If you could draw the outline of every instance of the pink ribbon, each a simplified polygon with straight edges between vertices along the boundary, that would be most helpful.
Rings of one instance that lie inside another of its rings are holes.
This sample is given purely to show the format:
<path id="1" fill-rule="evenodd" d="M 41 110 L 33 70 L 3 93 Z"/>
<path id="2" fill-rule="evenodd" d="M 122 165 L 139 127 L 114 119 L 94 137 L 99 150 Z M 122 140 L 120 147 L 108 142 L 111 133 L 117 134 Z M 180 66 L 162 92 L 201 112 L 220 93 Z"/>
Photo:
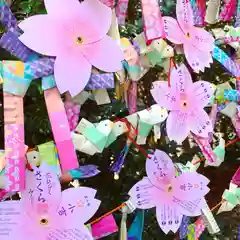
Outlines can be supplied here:
<path id="1" fill-rule="evenodd" d="M 193 134 L 192 134 L 194 138 L 194 139 L 200 148 L 204 156 L 208 162 L 213 163 L 211 162 L 216 162 L 216 155 L 213 151 L 211 146 L 209 142 L 209 138 L 205 138 L 199 137 Z"/>

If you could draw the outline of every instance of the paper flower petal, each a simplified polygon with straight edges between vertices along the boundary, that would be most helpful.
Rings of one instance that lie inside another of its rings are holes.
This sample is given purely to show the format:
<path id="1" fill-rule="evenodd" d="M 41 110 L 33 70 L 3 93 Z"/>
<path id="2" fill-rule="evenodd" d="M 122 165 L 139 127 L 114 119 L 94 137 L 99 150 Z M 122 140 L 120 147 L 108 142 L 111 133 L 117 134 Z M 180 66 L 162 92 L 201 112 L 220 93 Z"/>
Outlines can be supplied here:
<path id="1" fill-rule="evenodd" d="M 152 184 L 156 186 L 156 187 L 161 186 L 163 186 L 170 183 L 172 178 L 175 176 L 175 171 L 174 166 L 172 161 L 169 157 L 165 152 L 159 150 L 155 150 L 154 154 L 149 157 L 146 162 L 146 169 L 147 175 Z"/>
<path id="2" fill-rule="evenodd" d="M 49 16 L 56 18 L 57 15 L 59 21 L 63 23 L 67 23 L 71 26 L 70 30 L 73 30 L 77 35 L 77 32 L 84 33 L 88 35 L 88 40 L 93 42 L 102 38 L 106 35 L 111 25 L 112 14 L 111 9 L 103 4 L 98 0 L 85 0 L 81 2 L 77 0 L 69 0 L 71 1 L 64 0 L 58 1 L 60 0 L 45 0 L 45 6 L 48 12 Z M 90 35 L 92 36 L 91 40 L 89 39 Z M 99 21 L 101 18 L 101 24 Z"/>
<path id="3" fill-rule="evenodd" d="M 179 111 L 173 111 L 171 112 L 170 112 L 168 117 L 166 126 L 167 130 L 167 134 L 170 140 L 173 140 L 180 144 L 186 139 L 188 135 L 190 130 L 189 130 L 187 118 L 187 113 L 186 113 Z"/>
<path id="4" fill-rule="evenodd" d="M 100 204 L 100 201 L 94 198 L 96 194 L 96 190 L 91 188 L 85 187 L 81 187 L 77 188 L 70 188 L 62 192 L 62 200 L 57 212 L 58 212 L 59 217 L 66 219 L 66 221 L 70 221 L 72 219 L 78 219 L 75 221 L 77 221 L 81 224 L 83 224 L 89 220 L 95 213 L 98 209 Z"/>
<path id="5" fill-rule="evenodd" d="M 0 217 L 1 225 L 1 240 L 7 240 L 12 239 L 10 240 L 17 239 L 22 240 L 25 238 L 21 238 L 21 231 L 18 231 L 22 228 L 19 229 L 19 224 L 21 221 L 22 217 L 21 212 L 22 214 L 22 206 L 20 202 L 21 201 L 16 201 L 12 200 L 10 201 L 6 201 L 0 202 L 0 207 L 1 219 Z"/>
<path id="6" fill-rule="evenodd" d="M 177 66 L 177 68 L 173 67 L 170 77 L 170 82 L 171 88 L 175 90 L 177 92 L 175 93 L 186 94 L 188 89 L 189 89 L 192 84 L 192 79 L 190 74 L 188 70 L 184 64 L 179 65 L 181 66 Z"/>
<path id="7" fill-rule="evenodd" d="M 199 53 L 200 64 L 201 68 L 200 69 L 203 73 L 206 66 L 207 67 L 209 68 L 211 63 L 213 63 L 213 61 L 212 56 L 210 52 L 201 52 L 201 53 L 200 55 Z M 200 51 L 198 52 L 200 53 Z"/>
<path id="8" fill-rule="evenodd" d="M 61 228 L 57 226 L 50 232 L 49 233 L 46 239 L 51 239 L 64 240 L 68 239 L 87 240 L 92 240 L 94 239 L 88 228 L 83 225 L 81 226 L 82 225 L 78 223 L 78 219 L 73 219 L 76 221 L 68 222 L 68 223 L 66 227 L 61 227 Z"/>
<path id="9" fill-rule="evenodd" d="M 122 51 L 117 44 L 111 37 L 107 36 L 104 37 L 104 38 L 99 41 L 92 44 L 85 45 L 82 51 L 83 55 L 89 60 L 89 62 L 97 68 L 103 71 L 110 72 L 114 72 L 118 71 L 122 69 L 122 65 L 121 61 L 124 60 L 124 56 Z"/>
<path id="10" fill-rule="evenodd" d="M 180 28 L 178 23 L 174 18 L 170 17 L 163 17 L 164 29 L 166 36 L 167 39 L 173 43 L 178 44 L 182 44 L 184 40 L 184 34 Z"/>
<path id="11" fill-rule="evenodd" d="M 186 200 L 186 201 L 199 199 L 203 197 L 209 192 L 209 187 L 208 189 L 207 185 L 210 181 L 204 176 L 195 172 L 185 172 L 178 177 L 174 179 L 173 178 L 172 184 L 174 193 L 174 197 L 175 196 L 181 200 Z"/>
<path id="12" fill-rule="evenodd" d="M 128 194 L 131 198 L 131 200 L 137 208 L 143 209 L 147 209 L 155 207 L 155 201 L 154 203 L 153 193 L 155 190 L 155 188 L 149 180 L 149 179 L 145 177 L 140 181 L 135 184 L 130 190 Z"/>
<path id="13" fill-rule="evenodd" d="M 176 9 L 176 13 L 177 19 L 180 25 L 181 29 L 183 29 L 183 31 L 187 31 L 185 33 L 194 25 L 194 22 L 193 13 L 190 1 L 186 0 L 177 0 Z"/>
<path id="14" fill-rule="evenodd" d="M 40 224 L 41 217 L 39 216 L 35 213 L 35 217 L 32 216 L 34 216 L 33 212 L 31 215 L 24 213 L 23 214 L 20 223 L 20 229 L 19 233 L 21 237 L 18 238 L 16 238 L 21 240 L 28 239 L 40 240 L 47 239 L 47 234 L 48 236 L 49 229 L 45 228 L 41 225 Z"/>
<path id="15" fill-rule="evenodd" d="M 214 39 L 212 35 L 208 32 L 205 30 L 201 28 L 193 27 L 195 28 L 192 28 L 190 33 L 193 45 L 200 50 L 209 51 L 209 52 L 213 50 L 214 46 Z"/>
<path id="16" fill-rule="evenodd" d="M 208 134 L 212 132 L 213 132 L 213 127 L 210 119 L 207 113 L 202 109 L 194 109 L 189 115 L 189 127 L 192 132 L 198 136 L 203 137 L 208 137 Z"/>
<path id="17" fill-rule="evenodd" d="M 21 192 L 21 204 L 23 204 L 23 207 L 26 212 L 30 214 L 32 213 L 32 204 L 33 192 L 35 189 L 37 185 L 37 181 L 34 173 L 27 170 L 26 172 L 26 176 L 27 182 L 26 180 L 25 190 Z"/>
<path id="18" fill-rule="evenodd" d="M 205 67 L 209 67 L 213 60 L 211 55 L 210 52 L 206 52 L 198 49 L 192 45 L 190 44 L 184 44 L 184 50 L 185 56 L 189 64 L 195 72 L 199 73 L 199 71 L 204 71 L 204 69 Z"/>
<path id="19" fill-rule="evenodd" d="M 61 199 L 61 186 L 57 175 L 43 162 L 40 167 L 39 169 L 35 169 L 34 172 L 36 180 L 36 183 L 35 188 L 32 195 L 32 211 L 40 215 L 43 214 L 48 214 L 50 215 L 56 212 L 60 203 Z"/>
<path id="20" fill-rule="evenodd" d="M 195 99 L 198 103 L 200 106 L 205 107 L 209 102 L 212 97 L 213 94 L 215 90 L 214 86 L 210 83 L 205 81 L 198 81 L 194 83 L 193 84 L 192 86 L 193 90 Z"/>
<path id="21" fill-rule="evenodd" d="M 75 54 L 70 57 L 71 56 L 58 56 L 56 59 L 54 67 L 54 73 L 56 84 L 60 92 L 61 93 L 65 93 L 63 92 L 69 91 L 72 96 L 75 96 L 81 92 L 84 88 L 88 82 L 90 77 L 91 73 L 92 66 L 91 65 L 84 57 L 81 53 L 77 54 L 79 55 Z"/>
<path id="22" fill-rule="evenodd" d="M 80 4 L 81 3 L 77 0 L 44 0 L 45 7 L 48 14 L 52 16 L 59 17 L 65 17 L 66 15 L 73 14 L 73 12 L 78 11 Z"/>
<path id="23" fill-rule="evenodd" d="M 166 235 L 170 230 L 175 233 L 176 233 L 181 224 L 183 215 L 174 207 L 174 206 L 165 204 L 163 205 L 157 206 L 156 213 L 158 223 L 161 228 Z"/>
<path id="24" fill-rule="evenodd" d="M 156 81 L 154 82 L 153 83 L 153 89 L 151 89 L 151 93 L 154 99 L 159 106 L 166 108 L 169 110 L 174 110 L 178 109 L 177 101 L 178 95 L 177 97 L 176 93 L 172 88 L 168 87 L 168 83 L 164 81 Z"/>
<path id="25" fill-rule="evenodd" d="M 59 52 L 61 48 L 59 39 L 60 37 L 57 31 L 57 27 L 54 21 L 47 15 L 38 15 L 27 18 L 21 22 L 20 22 L 19 26 L 24 32 L 19 38 L 20 41 L 29 48 L 35 51 L 44 55 L 55 56 Z"/>
<path id="26" fill-rule="evenodd" d="M 174 197 L 173 200 L 174 204 L 176 204 L 176 207 L 180 213 L 186 216 L 192 216 L 190 217 L 198 216 L 202 214 L 201 210 L 204 206 L 204 204 L 205 204 L 203 199 L 199 199 L 191 201 L 189 200 L 184 201 L 179 199 L 178 197 Z"/>

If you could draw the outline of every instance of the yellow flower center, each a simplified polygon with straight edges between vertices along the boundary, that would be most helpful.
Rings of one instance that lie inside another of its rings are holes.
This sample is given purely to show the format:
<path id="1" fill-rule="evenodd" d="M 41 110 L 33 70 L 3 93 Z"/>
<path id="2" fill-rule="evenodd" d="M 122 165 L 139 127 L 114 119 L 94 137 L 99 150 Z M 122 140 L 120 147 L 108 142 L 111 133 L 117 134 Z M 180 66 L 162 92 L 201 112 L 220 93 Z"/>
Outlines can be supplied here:
<path id="1" fill-rule="evenodd" d="M 168 185 L 167 186 L 167 192 L 170 193 L 173 191 L 173 188 L 171 184 L 170 184 Z"/>
<path id="2" fill-rule="evenodd" d="M 187 105 L 188 105 L 186 101 L 183 101 L 181 105 L 183 107 L 187 107 Z"/>
<path id="3" fill-rule="evenodd" d="M 186 35 L 187 38 L 190 38 L 191 37 L 189 32 L 187 32 Z"/>
<path id="4" fill-rule="evenodd" d="M 44 226 L 48 225 L 49 221 L 45 218 L 41 218 L 43 219 L 40 219 L 40 224 Z"/>
<path id="5" fill-rule="evenodd" d="M 83 44 L 83 42 L 84 42 L 82 37 L 77 37 L 77 45 Z"/>

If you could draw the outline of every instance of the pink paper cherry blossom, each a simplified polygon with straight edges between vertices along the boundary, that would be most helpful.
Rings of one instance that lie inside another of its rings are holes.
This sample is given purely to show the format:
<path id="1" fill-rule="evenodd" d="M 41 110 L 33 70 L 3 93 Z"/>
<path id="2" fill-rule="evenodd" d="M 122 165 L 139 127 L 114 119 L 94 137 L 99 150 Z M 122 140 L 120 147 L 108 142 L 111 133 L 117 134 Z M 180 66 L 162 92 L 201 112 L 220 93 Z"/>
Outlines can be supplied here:
<path id="1" fill-rule="evenodd" d="M 54 68 L 54 74 L 57 86 L 61 93 L 68 91 L 74 96 L 83 90 L 87 83 L 90 77 L 92 65 L 103 71 L 110 72 L 115 72 L 121 70 L 122 66 L 121 62 L 124 58 L 122 51 L 115 41 L 110 37 L 106 35 L 111 25 L 112 13 L 111 9 L 97 0 L 85 0 L 81 3 L 77 0 L 44 0 L 46 9 L 48 14 L 32 16 L 22 21 L 19 26 L 24 32 L 19 38 L 25 45 L 35 51 L 45 55 L 56 56 Z"/>
<path id="2" fill-rule="evenodd" d="M 22 198 L 19 202 L 21 209 L 21 214 L 19 220 L 16 225 L 13 225 L 10 239 L 29 240 L 44 240 L 53 239 L 64 240 L 68 239 L 85 240 L 92 240 L 93 238 L 91 234 L 84 224 L 87 221 L 94 215 L 100 204 L 99 200 L 95 199 L 96 190 L 87 187 L 71 188 L 61 192 L 61 186 L 58 177 L 43 163 L 40 168 L 36 168 L 33 172 L 27 172 L 26 181 L 26 190 L 22 194 Z M 17 204 L 15 200 L 13 204 Z M 0 240 L 6 240 L 4 238 Z"/>
<path id="3" fill-rule="evenodd" d="M 168 40 L 176 44 L 183 44 L 184 52 L 187 60 L 189 64 L 196 72 L 203 71 L 205 67 L 210 67 L 210 63 L 213 63 L 211 52 L 214 47 L 214 39 L 211 34 L 203 29 L 193 26 L 194 22 L 192 8 L 189 0 L 177 0 L 176 11 L 177 21 L 171 17 L 163 17 L 164 26 L 166 37 Z"/>
<path id="4" fill-rule="evenodd" d="M 203 109 L 209 102 L 214 92 L 214 87 L 209 83 L 205 81 L 198 81 L 193 84 L 191 76 L 188 70 L 184 64 L 182 64 L 176 68 L 173 68 L 170 75 L 170 87 L 168 87 L 168 83 L 164 81 L 158 81 L 154 82 L 153 87 L 151 93 L 154 99 L 160 106 L 169 109 L 170 113 L 167 119 L 167 134 L 170 140 L 173 140 L 181 144 L 187 137 L 190 131 L 198 136 L 203 137 L 208 137 L 209 133 L 213 132 L 213 129 L 211 121 L 207 113 Z"/>
<path id="5" fill-rule="evenodd" d="M 147 177 L 135 184 L 129 192 L 130 199 L 137 208 L 146 209 L 156 207 L 156 216 L 161 229 L 167 234 L 170 230 L 175 233 L 178 229 L 181 223 L 183 215 L 190 216 L 196 216 L 201 215 L 201 209 L 204 205 L 203 197 L 208 193 L 209 189 L 207 185 L 210 181 L 205 177 L 195 172 L 186 172 L 175 178 L 175 169 L 172 161 L 164 151 L 156 150 L 153 155 L 149 155 L 146 164 L 146 169 Z"/>

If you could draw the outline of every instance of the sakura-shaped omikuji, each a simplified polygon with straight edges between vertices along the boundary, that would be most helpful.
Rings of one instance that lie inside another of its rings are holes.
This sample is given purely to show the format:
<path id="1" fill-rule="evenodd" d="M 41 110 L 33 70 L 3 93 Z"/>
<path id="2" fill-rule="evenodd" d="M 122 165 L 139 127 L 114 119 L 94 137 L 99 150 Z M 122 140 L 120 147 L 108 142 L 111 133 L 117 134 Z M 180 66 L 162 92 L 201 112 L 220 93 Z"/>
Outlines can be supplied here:
<path id="1" fill-rule="evenodd" d="M 208 115 L 203 108 L 208 104 L 215 90 L 214 86 L 210 83 L 205 81 L 198 81 L 193 83 L 191 76 L 188 70 L 184 64 L 175 66 L 177 68 L 173 68 L 170 74 L 170 87 L 167 81 L 157 81 L 153 83 L 153 89 L 150 91 L 154 99 L 160 106 L 165 108 L 169 110 L 170 112 L 167 119 L 166 127 L 168 136 L 170 140 L 173 140 L 180 144 L 186 139 L 190 131 L 196 135 L 200 137 L 208 137 L 209 133 L 213 132 L 213 127 L 210 119 Z"/>
<path id="2" fill-rule="evenodd" d="M 178 45 L 183 43 L 183 48 L 185 56 L 189 64 L 195 72 L 204 71 L 204 67 L 210 67 L 210 63 L 213 63 L 211 52 L 214 47 L 214 39 L 210 33 L 203 29 L 194 26 L 194 21 L 193 12 L 190 1 L 186 0 L 177 0 L 176 7 L 176 12 L 177 20 L 171 17 L 167 16 L 163 17 L 164 27 L 166 38 L 173 43 Z"/>
<path id="3" fill-rule="evenodd" d="M 204 196 L 208 193 L 209 189 L 206 185 L 210 182 L 206 177 L 196 172 L 187 172 L 183 173 L 179 176 L 175 177 L 175 169 L 172 161 L 165 152 L 156 149 L 153 154 L 148 155 L 146 163 L 146 170 L 147 176 L 133 186 L 129 193 L 131 202 L 138 208 L 145 209 L 156 207 L 156 214 L 157 220 L 163 232 L 167 234 L 170 230 L 175 233 L 178 229 L 181 223 L 183 215 L 188 216 L 197 216 L 201 215 L 201 208 L 204 207 Z"/>
<path id="4" fill-rule="evenodd" d="M 95 198 L 96 190 L 86 187 L 70 188 L 61 192 L 61 186 L 57 175 L 54 173 L 43 163 L 39 168 L 35 168 L 33 172 L 28 171 L 26 175 L 26 187 L 25 191 L 21 193 L 21 201 L 7 201 L 0 203 L 0 208 L 2 213 L 9 212 L 9 221 L 6 223 L 12 222 L 12 227 L 6 236 L 1 237 L 1 240 L 17 239 L 22 240 L 52 240 L 56 239 L 61 240 L 71 239 L 80 240 L 92 240 L 93 238 L 89 230 L 84 225 L 95 213 L 99 207 L 100 201 Z"/>
<path id="5" fill-rule="evenodd" d="M 68 90 L 73 97 L 82 91 L 88 82 L 91 74 L 92 65 L 105 72 L 115 72 L 122 69 L 122 65 L 121 61 L 125 59 L 122 51 L 115 40 L 108 36 L 107 33 L 111 26 L 112 14 L 111 8 L 96 0 L 85 0 L 80 2 L 77 0 L 70 0 L 66 1 L 60 0 L 44 0 L 46 10 L 48 14 L 44 14 L 32 16 L 20 22 L 19 26 L 24 32 L 19 38 L 21 42 L 31 49 L 41 54 L 56 57 L 54 68 L 54 74 L 57 87 L 62 94 Z"/>

